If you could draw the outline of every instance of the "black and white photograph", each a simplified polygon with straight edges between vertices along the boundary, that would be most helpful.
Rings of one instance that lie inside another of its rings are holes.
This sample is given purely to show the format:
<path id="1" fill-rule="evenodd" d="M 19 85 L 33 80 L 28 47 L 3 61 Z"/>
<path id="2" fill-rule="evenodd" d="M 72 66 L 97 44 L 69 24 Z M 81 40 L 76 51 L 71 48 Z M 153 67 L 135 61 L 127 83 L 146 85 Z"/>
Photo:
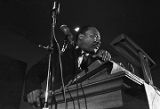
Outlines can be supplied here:
<path id="1" fill-rule="evenodd" d="M 160 9 L 158 1 L 134 0 L 0 0 L 0 88 L 0 109 L 160 109 L 160 38 Z"/>

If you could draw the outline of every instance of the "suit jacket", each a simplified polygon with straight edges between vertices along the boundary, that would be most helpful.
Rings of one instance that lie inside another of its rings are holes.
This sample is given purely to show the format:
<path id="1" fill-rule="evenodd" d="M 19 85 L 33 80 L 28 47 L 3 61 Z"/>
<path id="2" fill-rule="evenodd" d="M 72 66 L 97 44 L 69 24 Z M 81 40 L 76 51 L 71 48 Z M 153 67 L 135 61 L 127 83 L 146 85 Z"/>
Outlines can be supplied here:
<path id="1" fill-rule="evenodd" d="M 41 89 L 41 83 L 46 80 L 47 76 L 48 66 L 48 55 L 42 59 L 36 64 L 31 67 L 28 72 L 26 76 L 25 85 L 25 92 L 24 97 L 30 92 L 36 89 Z M 76 49 L 74 45 L 69 45 L 65 52 L 62 54 L 61 55 L 62 64 L 63 70 L 63 75 L 64 83 L 66 84 L 72 79 L 80 72 L 81 72 L 81 69 L 78 68 L 78 58 L 81 54 L 81 50 L 80 49 Z M 55 90 L 61 87 L 62 81 L 61 83 L 61 79 L 60 66 L 59 68 L 60 63 L 59 62 L 57 48 L 56 48 L 53 50 L 51 63 L 52 75 L 54 78 L 54 80 L 52 84 L 52 90 Z M 87 57 L 89 58 L 86 62 L 82 62 L 82 70 L 87 68 L 92 62 L 97 60 L 91 57 Z"/>

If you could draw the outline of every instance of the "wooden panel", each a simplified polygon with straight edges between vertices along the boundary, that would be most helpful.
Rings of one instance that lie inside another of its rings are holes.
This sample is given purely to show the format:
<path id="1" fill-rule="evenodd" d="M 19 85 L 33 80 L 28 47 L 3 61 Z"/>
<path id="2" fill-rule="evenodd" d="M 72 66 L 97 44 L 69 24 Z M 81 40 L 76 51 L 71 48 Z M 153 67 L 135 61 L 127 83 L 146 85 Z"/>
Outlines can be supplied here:
<path id="1" fill-rule="evenodd" d="M 143 91 L 143 86 L 136 83 L 126 77 L 126 76 L 122 74 L 116 76 L 114 75 L 100 81 L 98 81 L 91 83 L 87 84 L 87 82 L 86 82 L 83 84 L 73 85 L 66 88 L 66 92 L 67 104 L 68 109 L 148 109 L 147 103 L 144 90 Z M 55 98 L 57 102 L 57 108 L 54 105 L 52 109 L 61 109 L 65 109 L 65 105 L 63 96 L 61 91 L 56 91 Z M 135 86 L 132 88 L 133 84 Z"/>
<path id="2" fill-rule="evenodd" d="M 130 89 L 126 89 L 122 91 L 122 95 L 124 106 L 123 104 L 123 109 L 149 109 L 147 100 L 145 91 L 144 87 L 138 88 L 134 88 L 136 87 Z"/>
<path id="3" fill-rule="evenodd" d="M 122 104 L 122 100 L 121 91 L 119 90 L 116 91 L 107 93 L 104 93 L 99 95 L 93 96 L 89 96 L 85 98 L 85 97 L 83 98 L 78 99 L 80 100 L 76 99 L 72 100 L 74 101 L 70 101 L 66 104 L 68 104 L 68 109 L 79 109 L 80 106 L 80 109 L 99 109 L 112 108 L 121 107 L 123 103 Z M 57 109 L 64 109 L 65 105 L 64 103 L 58 103 L 57 107 L 59 108 Z M 55 107 L 51 108 L 54 109 L 55 109 Z"/>

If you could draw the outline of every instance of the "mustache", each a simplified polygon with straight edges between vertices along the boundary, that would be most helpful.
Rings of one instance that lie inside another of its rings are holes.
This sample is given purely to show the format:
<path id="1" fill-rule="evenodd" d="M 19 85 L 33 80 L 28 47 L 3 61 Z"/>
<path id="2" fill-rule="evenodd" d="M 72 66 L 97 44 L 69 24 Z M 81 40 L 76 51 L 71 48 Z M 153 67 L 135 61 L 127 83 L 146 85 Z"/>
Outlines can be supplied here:
<path id="1" fill-rule="evenodd" d="M 93 43 L 92 46 L 100 47 L 100 43 Z"/>

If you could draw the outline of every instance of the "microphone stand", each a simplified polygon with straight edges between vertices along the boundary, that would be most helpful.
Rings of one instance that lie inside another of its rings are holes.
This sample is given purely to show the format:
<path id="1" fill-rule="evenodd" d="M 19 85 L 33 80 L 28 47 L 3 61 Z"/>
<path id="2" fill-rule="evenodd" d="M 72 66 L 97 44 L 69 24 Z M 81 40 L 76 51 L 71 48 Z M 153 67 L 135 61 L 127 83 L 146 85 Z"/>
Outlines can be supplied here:
<path id="1" fill-rule="evenodd" d="M 52 21 L 51 34 L 50 43 L 49 47 L 47 47 L 50 53 L 49 52 L 48 64 L 48 68 L 47 79 L 45 93 L 44 104 L 42 109 L 49 109 L 48 100 L 49 96 L 49 92 L 51 89 L 52 82 L 56 82 L 54 81 L 54 77 L 52 76 L 54 72 L 54 67 L 56 66 L 52 65 L 51 64 L 56 64 L 54 63 L 55 59 L 54 60 L 52 59 L 55 54 L 56 53 L 58 53 L 58 58 L 59 56 L 58 60 L 59 58 L 61 72 L 62 74 L 62 67 L 61 60 L 60 51 L 60 47 L 56 39 L 55 34 L 56 17 L 56 16 L 59 12 L 60 8 L 60 3 L 57 3 L 55 0 L 54 3 L 52 10 Z M 58 50 L 58 52 L 56 52 L 54 51 Z M 53 60 L 53 63 L 52 62 Z"/>

